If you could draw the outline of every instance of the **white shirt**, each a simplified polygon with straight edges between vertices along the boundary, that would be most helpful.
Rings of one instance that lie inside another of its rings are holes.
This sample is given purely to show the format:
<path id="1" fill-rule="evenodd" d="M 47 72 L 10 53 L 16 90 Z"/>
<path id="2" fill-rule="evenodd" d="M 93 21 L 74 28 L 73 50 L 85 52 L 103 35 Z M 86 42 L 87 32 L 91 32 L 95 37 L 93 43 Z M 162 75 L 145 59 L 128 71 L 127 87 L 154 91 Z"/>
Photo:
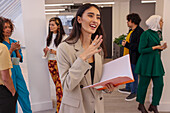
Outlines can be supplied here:
<path id="1" fill-rule="evenodd" d="M 56 50 L 56 47 L 54 41 L 56 37 L 57 34 L 54 34 L 54 32 L 52 38 L 51 43 L 48 48 L 51 49 Z"/>
<path id="2" fill-rule="evenodd" d="M 55 39 L 57 34 L 54 34 L 54 32 L 52 38 L 51 43 L 48 48 L 51 49 L 55 50 L 56 52 L 57 49 L 54 42 Z M 56 55 L 54 54 L 50 54 L 50 52 L 48 52 L 47 55 L 48 60 L 56 60 Z M 62 41 L 64 41 L 68 36 L 67 35 L 63 35 Z"/>

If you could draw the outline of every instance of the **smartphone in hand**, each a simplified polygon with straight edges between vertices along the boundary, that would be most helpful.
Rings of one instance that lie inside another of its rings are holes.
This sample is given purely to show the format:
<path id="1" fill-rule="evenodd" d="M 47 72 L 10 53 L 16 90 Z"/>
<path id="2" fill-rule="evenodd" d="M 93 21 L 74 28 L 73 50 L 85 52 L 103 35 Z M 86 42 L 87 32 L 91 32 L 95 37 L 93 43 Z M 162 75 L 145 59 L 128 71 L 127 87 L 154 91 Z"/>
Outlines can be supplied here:
<path id="1" fill-rule="evenodd" d="M 120 40 L 119 42 L 121 46 L 122 45 L 122 41 L 124 40 Z"/>

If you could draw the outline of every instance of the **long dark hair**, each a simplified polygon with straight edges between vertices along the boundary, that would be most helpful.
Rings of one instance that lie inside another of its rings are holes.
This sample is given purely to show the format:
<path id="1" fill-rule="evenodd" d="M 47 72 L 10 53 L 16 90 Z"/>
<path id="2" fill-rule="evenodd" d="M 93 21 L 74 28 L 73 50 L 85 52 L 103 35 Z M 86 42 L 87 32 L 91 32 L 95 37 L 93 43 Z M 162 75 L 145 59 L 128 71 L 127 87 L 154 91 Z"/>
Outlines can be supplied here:
<path id="1" fill-rule="evenodd" d="M 3 36 L 3 31 L 4 19 L 3 17 L 0 17 L 0 42 L 2 43 L 4 35 Z"/>
<path id="2" fill-rule="evenodd" d="M 88 9 L 92 7 L 94 7 L 99 10 L 100 13 L 100 10 L 98 6 L 94 4 L 90 4 L 88 3 L 86 4 L 85 4 L 80 7 L 79 8 L 75 17 L 73 25 L 73 28 L 69 36 L 65 41 L 69 44 L 75 44 L 78 40 L 79 39 L 82 32 L 81 31 L 81 25 L 82 24 L 78 23 L 77 18 L 79 17 L 77 16 L 82 17 L 83 13 Z M 102 35 L 103 37 L 103 41 L 101 45 L 102 48 L 104 52 L 105 56 L 107 55 L 106 48 L 104 44 L 105 38 L 106 38 L 105 33 L 103 28 L 101 19 L 100 18 L 101 23 L 98 27 L 95 33 L 93 34 L 92 35 L 91 39 L 94 40 L 95 36 L 98 35 Z"/>
<path id="3" fill-rule="evenodd" d="M 55 40 L 54 38 L 54 43 L 56 47 L 61 43 L 63 35 L 65 35 L 65 31 L 64 31 L 62 23 L 60 19 L 61 18 L 55 17 L 54 17 L 50 19 L 49 22 L 50 23 L 52 21 L 54 21 L 57 26 L 58 26 L 57 30 L 57 34 Z M 50 25 L 49 26 L 49 30 L 47 38 L 47 46 L 49 46 L 51 44 L 53 32 L 50 31 Z"/>
<path id="4" fill-rule="evenodd" d="M 11 31 L 11 35 L 14 30 L 14 25 L 11 19 L 0 17 L 0 42 L 3 42 L 4 40 L 3 30 L 4 28 L 4 24 L 7 23 L 10 25 Z"/>

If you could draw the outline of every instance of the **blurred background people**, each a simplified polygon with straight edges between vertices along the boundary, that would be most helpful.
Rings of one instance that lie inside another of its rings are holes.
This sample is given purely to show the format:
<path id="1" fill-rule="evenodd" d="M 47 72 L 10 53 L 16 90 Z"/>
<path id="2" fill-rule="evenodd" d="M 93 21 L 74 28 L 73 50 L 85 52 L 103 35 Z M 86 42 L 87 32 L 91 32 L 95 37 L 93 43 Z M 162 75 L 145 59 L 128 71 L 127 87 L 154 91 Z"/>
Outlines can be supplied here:
<path id="1" fill-rule="evenodd" d="M 0 37 L 3 42 L 3 44 L 5 44 L 8 48 L 9 51 L 11 55 L 13 66 L 12 70 L 11 68 L 12 74 L 12 78 L 14 85 L 15 88 L 18 94 L 18 100 L 23 112 L 24 113 L 32 113 L 30 102 L 29 96 L 29 92 L 26 85 L 25 81 L 22 74 L 22 71 L 19 65 L 19 62 L 23 62 L 23 58 L 20 45 L 19 42 L 18 40 L 18 42 L 15 40 L 9 37 L 11 36 L 14 29 L 14 26 L 11 20 L 6 18 L 4 18 L 3 33 L 3 37 Z M 16 113 L 18 113 L 18 110 L 16 105 Z"/>
<path id="2" fill-rule="evenodd" d="M 63 94 L 61 83 L 58 71 L 57 63 L 56 58 L 56 50 L 58 46 L 61 42 L 67 38 L 67 35 L 66 35 L 61 21 L 60 18 L 56 17 L 54 17 L 49 20 L 49 29 L 48 36 L 46 42 L 46 48 L 43 49 L 45 56 L 46 57 L 48 58 L 48 63 L 49 71 L 50 73 L 56 88 L 56 98 L 57 100 L 56 113 L 59 113 L 60 106 Z"/>
<path id="3" fill-rule="evenodd" d="M 139 40 L 140 42 L 140 37 L 144 30 L 139 26 L 139 25 L 141 21 L 141 19 L 138 14 L 134 13 L 127 15 L 127 25 L 130 29 L 128 34 L 126 38 L 127 39 L 122 41 L 122 45 L 124 46 L 124 52 L 123 56 L 124 55 L 130 54 L 130 59 L 132 71 L 133 72 L 134 82 L 130 83 L 127 83 L 125 88 L 119 89 L 118 91 L 122 93 L 126 93 L 129 94 L 126 98 L 125 100 L 127 101 L 131 101 L 136 99 L 137 90 L 138 86 L 138 74 L 135 74 L 134 72 L 136 64 L 140 54 L 139 54 L 138 50 Z"/>
<path id="4" fill-rule="evenodd" d="M 155 113 L 159 113 L 157 109 L 157 105 L 159 105 L 163 89 L 164 84 L 163 79 L 164 73 L 165 75 L 164 69 L 160 56 L 159 52 L 167 48 L 167 44 L 165 43 L 161 45 L 160 46 L 160 42 L 162 39 L 162 35 L 160 31 L 162 29 L 163 23 L 163 19 L 158 15 L 152 15 L 146 22 L 147 27 L 148 25 L 148 30 L 144 32 L 141 36 L 139 46 L 139 53 L 141 54 L 137 63 L 135 72 L 140 75 L 140 79 L 138 89 L 137 96 L 137 100 L 139 103 L 138 109 L 143 113 L 148 113 L 144 105 L 147 89 L 150 82 L 152 79 L 153 85 L 153 89 L 152 102 L 148 110 L 151 111 L 153 111 Z"/>
<path id="5" fill-rule="evenodd" d="M 2 45 L 2 40 L 0 40 L 0 113 L 15 113 L 16 105 L 18 94 L 17 94 L 15 89 L 14 86 L 11 76 L 11 72 L 12 64 L 10 54 L 8 49 L 3 43 Z M 3 32 L 4 18 L 2 17 L 0 17 L 0 37 L 3 37 Z"/>

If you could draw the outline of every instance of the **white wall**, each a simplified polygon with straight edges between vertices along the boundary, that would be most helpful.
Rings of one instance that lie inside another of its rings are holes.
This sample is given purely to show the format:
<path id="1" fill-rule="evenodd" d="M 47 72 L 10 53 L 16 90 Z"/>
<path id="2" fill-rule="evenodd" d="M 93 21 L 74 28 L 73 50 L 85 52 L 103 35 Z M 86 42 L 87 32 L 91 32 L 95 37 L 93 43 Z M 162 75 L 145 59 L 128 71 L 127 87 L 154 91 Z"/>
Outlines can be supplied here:
<path id="1" fill-rule="evenodd" d="M 164 0 L 156 0 L 155 14 L 159 15 L 163 17 L 164 5 Z"/>
<path id="2" fill-rule="evenodd" d="M 141 3 L 141 0 L 131 0 L 130 5 L 130 13 L 135 13 L 139 14 L 139 15 L 141 19 L 140 26 L 145 30 L 149 29 L 148 28 L 146 24 L 145 23 L 145 22 L 150 16 L 155 14 L 155 3 Z"/>
<path id="3" fill-rule="evenodd" d="M 14 29 L 14 31 L 11 37 L 13 37 L 15 40 L 20 41 L 21 46 L 24 47 L 25 47 L 25 42 L 24 35 L 23 22 L 22 14 L 20 14 L 13 22 L 15 26 Z"/>
<path id="4" fill-rule="evenodd" d="M 23 17 L 23 25 L 25 44 L 26 48 L 25 50 L 27 57 L 26 55 L 28 74 L 28 79 L 30 92 L 32 108 L 33 111 L 38 111 L 43 110 L 52 109 L 52 104 L 50 92 L 50 88 L 49 75 L 48 70 L 47 61 L 43 60 L 42 58 L 44 45 L 46 37 L 46 22 L 45 13 L 44 0 L 21 0 L 22 13 Z"/>
<path id="5" fill-rule="evenodd" d="M 116 37 L 118 37 L 123 34 L 127 34 L 129 29 L 127 26 L 127 22 L 126 17 L 129 13 L 130 5 L 130 0 L 115 0 L 115 3 L 112 7 L 112 20 L 113 18 L 112 23 L 112 42 L 113 42 Z M 114 43 L 112 43 L 112 49 L 113 48 L 113 44 Z M 113 53 L 113 49 L 112 50 L 112 54 Z M 113 56 L 113 54 L 111 55 Z"/>
<path id="6" fill-rule="evenodd" d="M 115 4 L 113 6 L 113 12 L 112 10 L 113 14 L 113 36 L 114 38 L 120 36 L 120 35 L 128 33 L 129 28 L 127 26 L 127 22 L 126 17 L 129 13 L 129 8 L 130 10 L 129 5 L 130 5 L 129 0 L 115 0 Z"/>
<path id="7" fill-rule="evenodd" d="M 169 90 L 170 86 L 170 60 L 169 62 L 170 54 L 170 45 L 169 47 L 170 41 L 170 31 L 169 33 L 170 27 L 170 9 L 169 4 L 170 6 L 170 0 L 158 0 L 157 5 L 157 9 L 161 9 L 162 13 L 162 14 L 161 13 L 159 10 L 156 10 L 160 12 L 155 13 L 157 14 L 164 15 L 163 16 L 164 23 L 163 30 L 163 40 L 167 41 L 168 47 L 167 49 L 162 52 L 162 58 L 164 66 L 165 71 L 164 84 L 164 90 L 162 96 L 162 97 L 159 108 L 160 111 L 164 111 L 169 113 L 170 111 L 170 88 Z"/>

